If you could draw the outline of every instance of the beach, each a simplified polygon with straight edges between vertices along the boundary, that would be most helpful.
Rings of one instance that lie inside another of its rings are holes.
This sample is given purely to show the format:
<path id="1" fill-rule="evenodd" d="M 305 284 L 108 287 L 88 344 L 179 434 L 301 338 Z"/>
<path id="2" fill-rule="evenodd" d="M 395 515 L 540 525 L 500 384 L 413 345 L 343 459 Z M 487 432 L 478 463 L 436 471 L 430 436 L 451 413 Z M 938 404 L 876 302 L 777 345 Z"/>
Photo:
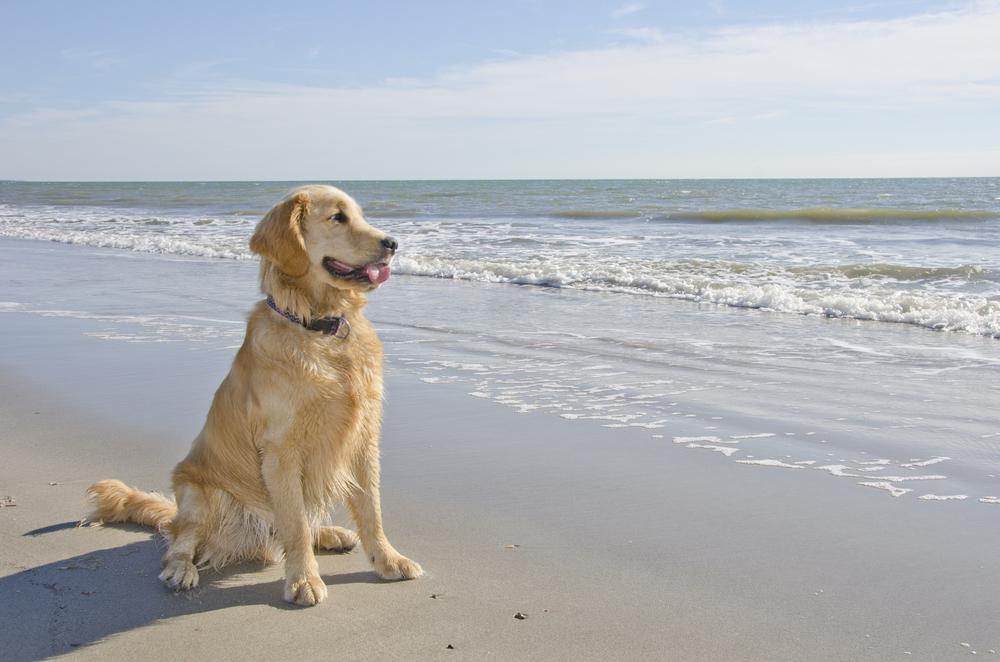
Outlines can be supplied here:
<path id="1" fill-rule="evenodd" d="M 0 412 L 0 493 L 17 504 L 0 510 L 0 649 L 5 660 L 108 657 L 260 659 L 346 655 L 361 659 L 949 660 L 1000 652 L 1000 526 L 1000 453 L 997 265 L 990 247 L 997 204 L 961 207 L 953 218 L 927 220 L 916 201 L 892 201 L 895 216 L 812 218 L 715 219 L 666 219 L 636 230 L 639 219 L 517 217 L 448 219 L 443 208 L 424 224 L 369 214 L 401 240 L 400 269 L 370 300 L 368 312 L 385 344 L 387 380 L 383 440 L 383 505 L 388 535 L 396 547 L 425 566 L 427 577 L 404 583 L 379 582 L 360 553 L 319 557 L 331 597 L 316 609 L 294 609 L 281 601 L 281 567 L 242 566 L 205 576 L 190 596 L 169 592 L 157 582 L 162 541 L 139 527 L 79 527 L 87 484 L 112 477 L 144 489 L 168 491 L 170 470 L 186 451 L 243 336 L 243 316 L 258 298 L 255 266 L 236 241 L 256 219 L 238 202 L 192 210 L 113 210 L 103 201 L 58 205 L 5 198 L 0 233 Z M 787 204 L 811 210 L 822 192 Z"/>
<path id="2" fill-rule="evenodd" d="M 17 507 L 2 510 L 4 659 L 31 660 L 72 653 L 74 657 L 176 659 L 190 652 L 225 659 L 313 658 L 340 649 L 359 659 L 632 659 L 766 660 L 953 659 L 997 647 L 997 514 L 988 508 L 951 510 L 954 505 L 897 500 L 838 481 L 816 481 L 800 472 L 757 471 L 674 449 L 639 432 L 585 428 L 540 414 L 519 415 L 498 404 L 466 398 L 452 386 L 431 386 L 403 376 L 390 377 L 384 437 L 384 504 L 388 533 L 398 547 L 426 565 L 428 577 L 402 584 L 378 581 L 361 554 L 320 556 L 321 573 L 332 589 L 328 601 L 313 610 L 293 609 L 281 601 L 281 569 L 248 564 L 207 576 L 191 595 L 172 594 L 156 581 L 162 544 L 139 527 L 77 528 L 84 487 L 96 478 L 114 476 L 149 489 L 167 489 L 169 468 L 185 449 L 179 431 L 198 425 L 193 419 L 121 426 L 54 396 L 44 381 L 4 365 L 4 489 L 17 499 Z M 66 338 L 55 357 L 89 371 L 99 394 L 153 412 L 162 398 L 194 411 L 205 410 L 209 379 L 225 367 L 180 360 L 129 387 L 135 350 L 94 358 L 86 347 L 101 341 Z"/>

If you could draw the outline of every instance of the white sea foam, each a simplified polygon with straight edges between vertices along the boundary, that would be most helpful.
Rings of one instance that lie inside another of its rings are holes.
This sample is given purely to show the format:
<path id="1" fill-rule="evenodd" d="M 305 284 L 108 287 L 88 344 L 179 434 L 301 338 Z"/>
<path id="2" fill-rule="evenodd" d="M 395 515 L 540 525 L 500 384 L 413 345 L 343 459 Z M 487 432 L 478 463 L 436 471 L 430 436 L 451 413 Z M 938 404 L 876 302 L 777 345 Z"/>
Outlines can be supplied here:
<path id="1" fill-rule="evenodd" d="M 968 498 L 968 495 L 961 494 L 951 495 L 945 495 L 925 494 L 918 497 L 918 499 L 923 500 L 948 501 L 949 500 L 964 500 Z"/>
<path id="2" fill-rule="evenodd" d="M 951 295 L 874 286 L 859 289 L 848 284 L 817 287 L 811 274 L 807 279 L 792 271 L 756 280 L 743 270 L 736 270 L 728 263 L 676 263 L 668 266 L 631 261 L 627 269 L 618 262 L 607 264 L 586 258 L 529 261 L 502 261 L 490 259 L 455 259 L 446 257 L 409 255 L 401 257 L 394 266 L 397 273 L 453 279 L 642 294 L 799 314 L 912 324 L 939 330 L 963 331 L 979 335 L 1000 336 L 1000 301 L 973 294 Z"/>
<path id="3" fill-rule="evenodd" d="M 936 480 L 943 480 L 947 478 L 947 476 L 941 475 L 927 475 L 905 476 L 887 476 L 881 475 L 877 477 L 883 481 L 895 483 L 909 481 Z"/>
<path id="4" fill-rule="evenodd" d="M 888 482 L 882 481 L 874 481 L 870 482 L 860 482 L 859 485 L 880 489 L 889 492 L 894 497 L 898 497 L 914 490 L 911 489 L 898 487 Z"/>
<path id="5" fill-rule="evenodd" d="M 805 467 L 795 464 L 791 464 L 775 459 L 762 459 L 758 460 L 736 460 L 737 463 L 762 466 L 795 469 L 800 469 Z"/>
<path id="6" fill-rule="evenodd" d="M 943 456 L 940 456 L 921 461 L 913 461 L 899 465 L 902 467 L 910 468 L 930 466 L 931 465 L 950 460 L 950 457 Z"/>
<path id="7" fill-rule="evenodd" d="M 832 465 L 827 465 L 812 467 L 815 469 L 829 472 L 831 475 L 839 477 L 861 477 L 860 475 L 851 473 L 847 470 L 850 468 L 845 465 L 834 464 Z"/>
<path id="8" fill-rule="evenodd" d="M 78 230 L 62 228 L 10 226 L 0 224 L 0 236 L 24 239 L 82 245 L 98 248 L 110 248 L 157 254 L 230 259 L 250 259 L 254 256 L 246 245 L 248 239 L 221 236 L 192 234 L 188 237 L 121 231 L 113 232 L 97 230 Z"/>
<path id="9" fill-rule="evenodd" d="M 678 444 L 686 444 L 694 442 L 705 442 L 715 444 L 723 443 L 719 437 L 715 436 L 691 436 L 689 437 L 673 437 L 673 443 Z"/>
<path id="10" fill-rule="evenodd" d="M 710 444 L 691 443 L 686 445 L 687 448 L 701 448 L 710 450 L 716 452 L 718 452 L 728 457 L 739 451 L 741 449 L 734 447 L 729 447 Z"/>

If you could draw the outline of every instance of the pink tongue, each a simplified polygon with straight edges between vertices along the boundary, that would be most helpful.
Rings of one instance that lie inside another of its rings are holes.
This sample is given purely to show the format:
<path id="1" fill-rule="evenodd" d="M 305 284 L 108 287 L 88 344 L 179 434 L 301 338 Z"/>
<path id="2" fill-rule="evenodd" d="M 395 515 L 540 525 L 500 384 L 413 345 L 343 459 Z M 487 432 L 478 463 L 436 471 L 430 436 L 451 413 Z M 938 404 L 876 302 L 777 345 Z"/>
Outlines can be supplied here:
<path id="1" fill-rule="evenodd" d="M 366 273 L 370 281 L 375 284 L 381 284 L 389 279 L 391 271 L 388 265 L 369 264 L 365 266 Z"/>

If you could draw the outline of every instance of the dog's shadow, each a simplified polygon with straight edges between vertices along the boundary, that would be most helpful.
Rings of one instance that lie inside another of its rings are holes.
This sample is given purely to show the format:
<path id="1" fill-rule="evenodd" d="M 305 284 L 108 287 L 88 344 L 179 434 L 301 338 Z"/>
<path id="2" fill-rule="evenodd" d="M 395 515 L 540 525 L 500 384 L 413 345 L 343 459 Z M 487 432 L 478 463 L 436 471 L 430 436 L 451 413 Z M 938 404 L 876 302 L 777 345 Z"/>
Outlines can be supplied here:
<path id="1" fill-rule="evenodd" d="M 202 571 L 200 587 L 188 593 L 175 593 L 164 588 L 158 579 L 163 541 L 152 536 L 144 540 L 109 549 L 105 549 L 22 570 L 0 578 L 0 657 L 6 662 L 34 661 L 65 653 L 97 642 L 110 636 L 174 617 L 254 604 L 280 609 L 299 609 L 282 601 L 282 580 L 248 584 L 235 581 L 237 576 L 259 572 L 264 566 L 258 561 L 230 566 L 221 571 Z M 382 583 L 371 571 L 323 575 L 327 585 L 359 583 Z M 78 526 L 73 522 L 43 527 L 23 535 L 37 536 Z M 148 530 L 126 525 L 119 528 L 148 534 Z"/>

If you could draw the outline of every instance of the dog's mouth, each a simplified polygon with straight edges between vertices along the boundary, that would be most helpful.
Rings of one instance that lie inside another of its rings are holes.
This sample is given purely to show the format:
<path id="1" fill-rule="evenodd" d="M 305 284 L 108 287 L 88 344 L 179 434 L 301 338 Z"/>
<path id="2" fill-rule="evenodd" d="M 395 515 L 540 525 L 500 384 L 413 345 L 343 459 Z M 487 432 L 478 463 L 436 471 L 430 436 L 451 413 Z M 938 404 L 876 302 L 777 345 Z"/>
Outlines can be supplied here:
<path id="1" fill-rule="evenodd" d="M 382 284 L 389 279 L 391 272 L 389 264 L 384 262 L 372 263 L 359 266 L 352 266 L 329 257 L 323 259 L 323 265 L 330 274 L 337 278 L 369 283 L 376 285 Z"/>

